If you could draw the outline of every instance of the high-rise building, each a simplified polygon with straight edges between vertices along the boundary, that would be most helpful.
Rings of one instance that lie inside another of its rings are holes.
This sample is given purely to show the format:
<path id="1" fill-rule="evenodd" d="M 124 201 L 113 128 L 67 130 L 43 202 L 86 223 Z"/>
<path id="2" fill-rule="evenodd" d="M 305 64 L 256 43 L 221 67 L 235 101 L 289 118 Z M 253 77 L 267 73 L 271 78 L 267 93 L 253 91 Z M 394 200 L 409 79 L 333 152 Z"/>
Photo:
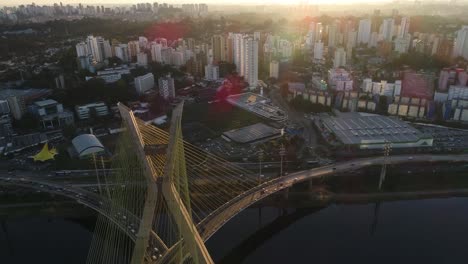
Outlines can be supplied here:
<path id="1" fill-rule="evenodd" d="M 224 36 L 222 35 L 214 35 L 212 38 L 211 43 L 213 44 L 211 44 L 213 52 L 213 61 L 214 63 L 218 63 L 221 61 L 225 61 L 226 59 L 226 41 Z"/>
<path id="2" fill-rule="evenodd" d="M 211 81 L 220 79 L 219 78 L 219 66 L 211 64 L 209 64 L 205 66 L 205 79 Z"/>
<path id="3" fill-rule="evenodd" d="M 272 78 L 274 78 L 278 79 L 279 77 L 279 62 L 275 60 L 274 60 L 270 62 L 270 75 L 268 75 Z"/>
<path id="4" fill-rule="evenodd" d="M 233 61 L 236 66 L 236 71 L 240 74 L 241 74 L 242 62 L 242 51 L 243 39 L 243 35 L 241 34 L 234 34 L 232 35 L 233 41 Z"/>
<path id="5" fill-rule="evenodd" d="M 148 39 L 146 37 L 140 36 L 138 41 L 140 49 L 146 49 L 148 44 Z"/>
<path id="6" fill-rule="evenodd" d="M 77 44 L 76 43 L 76 47 L 77 57 L 83 57 L 88 56 L 88 52 L 86 43 L 82 42 L 81 42 Z"/>
<path id="7" fill-rule="evenodd" d="M 152 42 L 151 45 L 150 50 L 151 48 L 151 57 L 153 62 L 163 63 L 162 62 L 162 53 L 161 55 L 162 46 L 161 44 L 154 42 Z"/>
<path id="8" fill-rule="evenodd" d="M 12 116 L 17 120 L 20 120 L 26 112 L 26 106 L 24 98 L 21 96 L 11 96 L 13 97 L 8 97 L 7 100 Z"/>
<path id="9" fill-rule="evenodd" d="M 334 68 L 342 67 L 346 65 L 346 51 L 343 49 L 345 48 L 339 48 L 335 50 L 333 62 Z"/>
<path id="10" fill-rule="evenodd" d="M 175 91 L 174 80 L 170 75 L 166 75 L 168 76 L 158 78 L 158 82 L 159 94 L 165 99 L 170 99 L 175 97 Z"/>
<path id="11" fill-rule="evenodd" d="M 387 41 L 391 41 L 392 39 L 393 34 L 394 30 L 394 19 L 390 18 L 383 20 L 382 29 L 382 35 L 383 39 Z"/>
<path id="12" fill-rule="evenodd" d="M 185 64 L 184 56 L 183 52 L 179 51 L 176 51 L 172 52 L 171 64 L 179 67 Z"/>
<path id="13" fill-rule="evenodd" d="M 134 78 L 135 88 L 138 95 L 141 95 L 150 90 L 154 87 L 154 83 L 155 83 L 154 79 L 154 75 L 152 73 L 148 73 L 148 74 Z"/>
<path id="14" fill-rule="evenodd" d="M 95 61 L 97 62 L 101 62 L 103 61 L 105 57 L 105 53 L 104 40 L 102 37 L 95 37 L 91 35 L 87 37 L 87 45 L 88 53 L 90 53 Z"/>
<path id="15" fill-rule="evenodd" d="M 397 37 L 395 40 L 395 51 L 401 54 L 402 53 L 407 53 L 411 44 L 411 34 L 410 36 L 409 34 L 404 37 Z"/>
<path id="16" fill-rule="evenodd" d="M 323 33 L 324 33 L 323 30 L 323 25 L 322 23 L 318 23 L 316 24 L 315 33 L 315 37 L 314 41 L 317 42 L 322 41 Z"/>
<path id="17" fill-rule="evenodd" d="M 316 42 L 314 46 L 314 60 L 322 60 L 323 58 L 323 53 L 324 43 L 320 41 L 321 42 Z"/>
<path id="18" fill-rule="evenodd" d="M 328 27 L 328 47 L 330 48 L 334 48 L 337 44 L 337 40 L 338 28 L 336 24 L 333 24 Z"/>
<path id="19" fill-rule="evenodd" d="M 458 57 L 460 56 L 466 59 L 468 59 L 468 25 L 464 25 L 457 33 L 457 36 L 455 40 L 454 51 L 453 50 L 454 57 Z"/>
<path id="20" fill-rule="evenodd" d="M 258 40 L 256 40 L 251 37 L 242 38 L 241 56 L 242 54 L 241 63 L 241 75 L 243 75 L 246 82 L 248 82 L 250 87 L 256 87 L 258 82 Z"/>
<path id="21" fill-rule="evenodd" d="M 309 26 L 309 28 L 308 32 L 306 36 L 306 45 L 310 48 L 312 48 L 315 42 L 316 38 L 316 26 L 314 22 L 311 22 Z"/>
<path id="22" fill-rule="evenodd" d="M 144 67 L 148 66 L 148 57 L 146 53 L 142 52 L 141 52 L 137 54 L 137 64 L 140 66 Z"/>
<path id="23" fill-rule="evenodd" d="M 132 41 L 128 42 L 128 47 L 129 57 L 131 61 L 133 61 L 137 58 L 137 54 L 141 53 L 140 52 L 139 42 L 137 41 Z"/>
<path id="24" fill-rule="evenodd" d="M 113 56 L 112 51 L 112 50 L 109 40 L 104 40 L 103 44 L 104 50 L 104 58 L 109 58 Z"/>
<path id="25" fill-rule="evenodd" d="M 358 33 L 357 43 L 360 44 L 366 44 L 366 45 L 370 42 L 371 34 L 371 20 L 369 19 L 362 19 L 364 20 L 360 20 L 359 24 Z"/>
<path id="26" fill-rule="evenodd" d="M 8 103 L 8 101 L 4 100 L 0 100 L 0 115 L 8 114 L 10 113 L 10 109 Z"/>
<path id="27" fill-rule="evenodd" d="M 401 21 L 400 27 L 398 35 L 401 38 L 403 38 L 409 34 L 410 20 L 410 18 L 408 17 L 403 17 Z"/>
<path id="28" fill-rule="evenodd" d="M 129 56 L 128 45 L 126 44 L 120 44 L 114 47 L 114 52 L 115 56 L 121 59 L 124 63 L 128 63 L 130 61 Z"/>

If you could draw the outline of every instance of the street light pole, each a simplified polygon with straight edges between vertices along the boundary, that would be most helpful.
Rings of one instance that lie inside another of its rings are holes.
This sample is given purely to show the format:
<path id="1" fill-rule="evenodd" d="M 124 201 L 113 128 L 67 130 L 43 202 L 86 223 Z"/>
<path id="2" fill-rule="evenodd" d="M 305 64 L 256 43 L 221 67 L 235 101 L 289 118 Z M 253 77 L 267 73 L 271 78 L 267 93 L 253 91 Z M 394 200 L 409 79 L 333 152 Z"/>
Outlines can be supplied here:
<path id="1" fill-rule="evenodd" d="M 259 156 L 259 174 L 258 181 L 259 185 L 261 183 L 262 171 L 262 162 L 264 158 L 264 152 L 265 151 L 261 150 L 258 152 Z"/>
<path id="2" fill-rule="evenodd" d="M 380 190 L 385 179 L 386 175 L 386 168 L 389 158 L 388 160 L 391 150 L 391 143 L 387 141 L 386 142 L 384 146 L 384 160 L 380 177 L 379 186 L 379 190 Z"/>
<path id="3" fill-rule="evenodd" d="M 281 163 L 280 164 L 280 177 L 284 176 L 283 175 L 283 158 L 286 153 L 286 151 L 284 145 L 285 144 L 282 144 L 280 150 Z"/>

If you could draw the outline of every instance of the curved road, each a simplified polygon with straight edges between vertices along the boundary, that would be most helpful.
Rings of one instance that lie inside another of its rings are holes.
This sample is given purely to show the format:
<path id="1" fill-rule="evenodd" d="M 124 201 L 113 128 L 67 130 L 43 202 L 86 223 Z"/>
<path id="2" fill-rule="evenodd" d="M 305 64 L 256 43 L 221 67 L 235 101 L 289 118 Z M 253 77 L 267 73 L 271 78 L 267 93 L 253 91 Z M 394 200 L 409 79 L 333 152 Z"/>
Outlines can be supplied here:
<path id="1" fill-rule="evenodd" d="M 386 162 L 385 157 L 379 157 L 363 158 L 340 162 L 330 165 L 294 173 L 266 182 L 252 189 L 247 191 L 230 201 L 213 212 L 201 222 L 197 226 L 201 236 L 205 242 L 208 239 L 229 220 L 245 209 L 262 199 L 281 190 L 288 188 L 294 184 L 306 181 L 311 179 L 362 168 L 375 165 L 390 164 L 396 164 L 426 162 L 468 162 L 468 155 L 401 155 L 388 157 Z M 135 232 L 138 228 L 140 221 L 137 217 L 125 210 L 117 210 L 110 201 L 96 194 L 80 189 L 48 182 L 46 181 L 27 178 L 20 178 L 0 177 L 0 184 L 10 184 L 32 188 L 69 197 L 97 211 L 105 216 L 114 223 L 134 241 L 136 237 Z M 168 249 L 162 242 L 157 235 L 153 232 L 151 237 L 155 237 L 156 246 L 161 249 L 163 255 Z"/>
<path id="2" fill-rule="evenodd" d="M 213 212 L 197 225 L 201 236 L 206 242 L 212 235 L 228 221 L 242 211 L 262 199 L 281 190 L 288 188 L 294 184 L 340 172 L 344 172 L 375 165 L 381 165 L 385 163 L 390 164 L 416 163 L 421 162 L 468 162 L 468 155 L 443 155 L 422 154 L 418 155 L 398 155 L 388 157 L 386 162 L 384 157 L 379 157 L 363 158 L 340 162 L 330 165 L 294 173 L 266 182 L 240 195 L 219 208 Z"/>

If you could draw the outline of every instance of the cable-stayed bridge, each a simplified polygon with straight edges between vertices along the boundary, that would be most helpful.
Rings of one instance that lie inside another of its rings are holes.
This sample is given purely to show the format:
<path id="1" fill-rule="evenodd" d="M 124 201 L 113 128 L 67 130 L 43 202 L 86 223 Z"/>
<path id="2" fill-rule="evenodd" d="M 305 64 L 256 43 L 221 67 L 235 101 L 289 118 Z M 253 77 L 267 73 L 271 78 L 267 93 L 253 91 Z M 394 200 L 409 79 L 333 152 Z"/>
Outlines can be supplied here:
<path id="1" fill-rule="evenodd" d="M 209 238 L 230 219 L 246 208 L 263 198 L 298 183 L 315 178 L 369 166 L 412 162 L 451 161 L 468 161 L 468 155 L 406 155 L 365 158 L 342 162 L 331 165 L 291 174 L 262 182 L 252 172 L 213 155 L 183 140 L 181 129 L 182 104 L 175 108 L 172 114 L 170 131 L 166 131 L 147 124 L 136 118 L 128 108 L 120 104 L 119 106 L 126 130 L 119 140 L 113 165 L 114 170 L 112 180 L 107 179 L 105 174 L 100 177 L 99 195 L 72 186 L 65 188 L 59 184 L 42 181 L 0 178 L 0 182 L 33 187 L 70 197 L 98 211 L 99 215 L 88 257 L 88 263 L 214 263 L 204 243 Z"/>

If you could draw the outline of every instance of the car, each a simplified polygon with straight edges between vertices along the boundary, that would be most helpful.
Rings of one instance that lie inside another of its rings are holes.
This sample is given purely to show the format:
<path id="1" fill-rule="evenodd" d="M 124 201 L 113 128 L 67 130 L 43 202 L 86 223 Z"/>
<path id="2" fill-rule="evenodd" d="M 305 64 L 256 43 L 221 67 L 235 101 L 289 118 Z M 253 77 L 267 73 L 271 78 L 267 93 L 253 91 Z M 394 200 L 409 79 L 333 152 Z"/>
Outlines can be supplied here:
<path id="1" fill-rule="evenodd" d="M 413 160 L 413 157 L 409 157 L 408 160 Z"/>

